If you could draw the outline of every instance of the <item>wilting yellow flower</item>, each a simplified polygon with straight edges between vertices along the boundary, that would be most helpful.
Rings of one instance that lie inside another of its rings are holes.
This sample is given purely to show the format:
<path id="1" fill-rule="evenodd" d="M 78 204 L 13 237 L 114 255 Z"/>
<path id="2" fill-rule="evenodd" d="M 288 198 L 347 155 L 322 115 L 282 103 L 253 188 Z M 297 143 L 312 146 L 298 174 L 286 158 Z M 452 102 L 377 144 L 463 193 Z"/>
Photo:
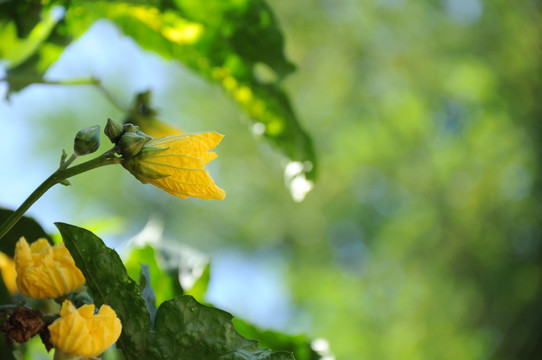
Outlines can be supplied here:
<path id="1" fill-rule="evenodd" d="M 6 287 L 11 295 L 14 295 L 18 293 L 16 282 L 16 277 L 15 262 L 9 256 L 2 252 L 0 252 L 0 269 L 2 274 L 2 278 Z"/>
<path id="2" fill-rule="evenodd" d="M 190 196 L 205 199 L 224 199 L 225 191 L 217 186 L 204 166 L 216 157 L 216 153 L 207 151 L 216 146 L 224 136 L 213 131 L 204 133 L 185 134 L 153 139 L 146 143 L 138 154 L 124 159 L 122 165 L 143 183 L 150 183 L 175 196 L 186 198 Z"/>
<path id="3" fill-rule="evenodd" d="M 89 357 L 97 356 L 102 353 L 114 343 L 120 336 L 122 329 L 122 325 L 120 320 L 113 309 L 107 305 L 102 305 L 97 314 L 94 314 L 95 310 L 95 304 L 83 305 L 77 310 L 69 300 L 63 302 L 60 312 L 60 318 L 55 321 L 48 327 L 51 335 L 51 342 L 58 351 L 74 355 Z"/>
<path id="4" fill-rule="evenodd" d="M 55 298 L 70 292 L 80 287 L 85 283 L 85 279 L 82 273 L 76 266 L 73 259 L 68 250 L 63 243 L 51 246 L 46 239 L 40 239 L 29 245 L 23 236 L 15 246 L 15 263 L 17 274 L 16 282 L 21 293 L 28 297 L 39 298 Z"/>

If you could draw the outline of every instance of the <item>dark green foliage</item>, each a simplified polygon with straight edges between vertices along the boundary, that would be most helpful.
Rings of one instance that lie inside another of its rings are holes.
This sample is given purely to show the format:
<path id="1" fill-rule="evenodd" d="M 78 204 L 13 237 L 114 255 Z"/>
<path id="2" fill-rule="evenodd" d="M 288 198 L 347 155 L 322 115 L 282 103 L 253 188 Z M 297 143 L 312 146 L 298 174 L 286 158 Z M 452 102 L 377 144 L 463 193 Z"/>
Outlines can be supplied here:
<path id="1" fill-rule="evenodd" d="M 152 354 L 160 354 L 159 359 L 180 359 L 203 360 L 213 359 L 222 360 L 235 360 L 239 359 L 254 360 L 294 360 L 289 353 L 276 353 L 272 354 L 267 350 L 259 349 L 256 341 L 245 339 L 235 329 L 232 322 L 232 316 L 228 313 L 218 309 L 202 305 L 189 296 L 185 295 L 166 302 L 161 305 L 157 313 L 153 335 L 153 344 L 150 349 Z"/>
<path id="2" fill-rule="evenodd" d="M 127 359 L 171 359 L 188 358 L 192 360 L 205 359 L 235 360 L 239 359 L 254 360 L 293 360 L 292 355 L 286 352 L 271 353 L 269 350 L 259 349 L 258 342 L 244 338 L 234 328 L 231 315 L 221 310 L 199 304 L 193 297 L 185 295 L 165 302 L 158 308 L 152 330 L 146 305 L 153 311 L 149 272 L 142 268 L 142 290 L 128 275 L 117 253 L 107 247 L 98 237 L 87 230 L 63 223 L 56 223 L 66 244 L 78 267 L 82 271 L 97 306 L 107 304 L 113 308 L 121 320 L 123 329 L 118 345 L 122 348 Z"/>
<path id="3" fill-rule="evenodd" d="M 41 12 L 43 7 L 41 0 L 5 0 L 0 3 L 0 27 L 13 19 L 16 26 L 18 38 L 24 38 L 28 36 L 33 28 L 39 23 Z"/>
<path id="4" fill-rule="evenodd" d="M 106 304 L 113 308 L 122 322 L 123 330 L 118 343 L 123 350 L 127 359 L 136 359 L 146 348 L 148 339 L 147 335 L 150 327 L 150 318 L 139 287 L 135 281 L 129 277 L 123 264 L 117 253 L 108 247 L 95 235 L 89 231 L 72 225 L 61 223 L 56 224 L 68 249 L 72 255 L 78 267 L 84 275 L 93 298 L 97 307 Z"/>
<path id="5" fill-rule="evenodd" d="M 47 235 L 41 226 L 31 217 L 23 216 L 0 241 L 0 250 L 11 257 L 14 256 L 15 245 L 21 237 L 25 237 L 29 243 L 41 238 L 46 238 L 52 244 L 51 236 Z M 0 223 L 4 222 L 13 212 L 12 210 L 0 209 Z"/>

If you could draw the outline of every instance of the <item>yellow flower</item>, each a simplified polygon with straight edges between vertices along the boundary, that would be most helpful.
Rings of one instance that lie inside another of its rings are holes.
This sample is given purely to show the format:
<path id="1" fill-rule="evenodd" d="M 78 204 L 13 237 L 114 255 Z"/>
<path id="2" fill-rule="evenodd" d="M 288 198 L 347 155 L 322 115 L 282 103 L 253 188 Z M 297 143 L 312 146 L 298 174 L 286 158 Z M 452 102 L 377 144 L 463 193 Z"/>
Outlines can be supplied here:
<path id="1" fill-rule="evenodd" d="M 122 329 L 122 325 L 120 320 L 113 309 L 107 305 L 102 305 L 97 314 L 94 314 L 95 310 L 95 304 L 83 305 L 77 310 L 69 300 L 63 302 L 60 312 L 60 318 L 56 320 L 48 327 L 51 335 L 51 342 L 58 351 L 69 354 L 86 357 L 95 357 L 102 353 L 114 343 L 120 336 Z"/>
<path id="2" fill-rule="evenodd" d="M 216 146 L 224 136 L 213 131 L 204 133 L 184 134 L 155 139 L 148 141 L 137 155 L 123 159 L 122 165 L 143 183 L 150 183 L 175 196 L 186 198 L 190 196 L 205 199 L 224 199 L 225 191 L 217 186 L 204 166 L 216 157 L 216 153 L 207 151 Z"/>
<path id="3" fill-rule="evenodd" d="M 139 126 L 139 129 L 145 133 L 155 138 L 163 137 L 182 134 L 184 132 L 178 128 L 161 121 L 157 119 L 146 119 L 145 121 L 141 121 L 134 124 Z"/>
<path id="4" fill-rule="evenodd" d="M 6 287 L 11 295 L 16 295 L 18 291 L 16 283 L 16 275 L 15 264 L 13 260 L 7 255 L 0 251 L 0 269 L 2 274 L 2 278 Z"/>
<path id="5" fill-rule="evenodd" d="M 80 287 L 85 283 L 85 279 L 82 273 L 76 266 L 73 259 L 68 250 L 63 243 L 51 246 L 46 239 L 40 239 L 29 245 L 23 236 L 15 246 L 15 265 L 17 273 L 16 283 L 19 289 L 22 294 L 28 297 L 39 298 L 55 298 L 70 292 Z"/>

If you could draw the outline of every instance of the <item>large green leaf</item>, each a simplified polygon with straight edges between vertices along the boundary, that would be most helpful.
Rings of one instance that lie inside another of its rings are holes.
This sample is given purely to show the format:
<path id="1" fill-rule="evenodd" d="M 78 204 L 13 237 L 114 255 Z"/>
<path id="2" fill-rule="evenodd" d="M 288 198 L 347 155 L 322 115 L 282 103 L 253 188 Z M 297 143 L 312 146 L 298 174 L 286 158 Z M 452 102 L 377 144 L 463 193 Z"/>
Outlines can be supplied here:
<path id="1" fill-rule="evenodd" d="M 150 330 L 150 318 L 139 287 L 128 275 L 120 258 L 116 252 L 105 245 L 102 240 L 88 230 L 62 223 L 56 223 L 67 247 L 74 259 L 78 268 L 83 272 L 96 305 L 108 304 L 115 310 L 123 325 L 123 331 L 117 343 L 123 350 L 127 359 L 178 359 L 205 360 L 210 359 L 233 360 L 241 359 L 252 360 L 294 360 L 293 356 L 286 352 L 272 353 L 268 350 L 260 349 L 257 341 L 246 339 L 235 330 L 231 315 L 221 310 L 199 304 L 193 297 L 186 295 L 165 302 L 157 309 L 153 330 Z"/>
<path id="2" fill-rule="evenodd" d="M 235 329 L 232 322 L 232 316 L 227 312 L 200 304 L 191 296 L 185 295 L 163 303 L 159 308 L 156 317 L 150 354 L 156 358 L 165 359 L 180 359 L 203 360 L 213 359 L 222 360 L 294 360 L 293 356 L 286 352 L 271 353 L 269 350 L 259 349 L 257 341 L 245 339 Z"/>
<path id="3" fill-rule="evenodd" d="M 222 86 L 250 117 L 255 133 L 262 135 L 284 153 L 291 163 L 297 163 L 295 174 L 285 174 L 291 188 L 301 180 L 315 180 L 317 163 L 311 139 L 300 124 L 287 94 L 281 84 L 281 80 L 296 68 L 284 55 L 284 38 L 274 14 L 264 0 L 211 0 L 207 1 L 185 0 L 170 1 L 147 3 L 140 1 L 119 2 L 115 1 L 64 1 L 67 8 L 65 20 L 55 30 L 53 38 L 62 38 L 62 42 L 45 40 L 54 25 L 51 21 L 47 22 L 46 31 L 39 32 L 40 36 L 29 37 L 20 41 L 31 43 L 30 50 L 11 52 L 20 58 L 8 74 L 10 81 L 10 91 L 18 91 L 33 82 L 40 82 L 45 69 L 56 59 L 70 38 L 80 36 L 95 20 L 105 17 L 117 23 L 122 30 L 145 49 L 156 52 L 165 58 L 179 60 L 203 77 Z M 14 22 L 8 35 L 13 39 L 16 32 Z M 305 182 L 305 188 L 309 190 L 312 184 Z"/>
<path id="4" fill-rule="evenodd" d="M 76 11 L 68 11 L 66 17 L 71 32 L 76 35 L 82 32 L 96 19 L 105 17 L 117 23 L 122 30 L 144 48 L 157 53 L 165 58 L 179 60 L 203 77 L 222 86 L 250 117 L 254 125 L 255 132 L 261 134 L 284 153 L 289 159 L 303 165 L 298 175 L 306 175 L 307 179 L 315 179 L 317 163 L 311 139 L 301 126 L 288 97 L 281 84 L 281 79 L 295 69 L 284 55 L 284 40 L 278 24 L 272 12 L 263 0 L 236 1 L 232 0 L 196 1 L 179 0 L 161 8 L 123 3 L 107 2 L 81 2 Z"/>
<path id="5" fill-rule="evenodd" d="M 147 345 L 148 333 L 150 326 L 150 319 L 145 302 L 141 296 L 140 288 L 136 282 L 129 277 L 123 264 L 118 254 L 104 244 L 102 240 L 88 230 L 64 223 L 55 223 L 60 232 L 67 247 L 74 259 L 77 266 L 84 275 L 97 307 L 106 304 L 113 308 L 122 322 L 123 328 L 118 344 L 123 350 L 127 359 L 139 359 Z"/>

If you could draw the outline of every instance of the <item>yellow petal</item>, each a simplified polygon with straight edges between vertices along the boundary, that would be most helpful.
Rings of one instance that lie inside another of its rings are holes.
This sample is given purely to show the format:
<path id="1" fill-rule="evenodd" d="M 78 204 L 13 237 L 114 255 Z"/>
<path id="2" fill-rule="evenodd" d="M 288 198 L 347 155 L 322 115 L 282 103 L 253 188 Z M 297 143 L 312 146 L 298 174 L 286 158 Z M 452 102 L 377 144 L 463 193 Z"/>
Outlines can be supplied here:
<path id="1" fill-rule="evenodd" d="M 94 305 L 85 305 L 76 310 L 71 302 L 66 300 L 62 305 L 60 313 L 61 317 L 48 327 L 51 334 L 51 341 L 55 348 L 63 352 L 79 356 L 94 357 L 102 353 L 114 343 L 119 337 L 122 331 L 122 325 L 113 309 L 106 305 L 102 305 L 98 313 L 94 316 Z"/>
<path id="2" fill-rule="evenodd" d="M 140 130 L 149 135 L 155 138 L 164 137 L 174 135 L 182 134 L 184 132 L 180 129 L 175 127 L 168 124 L 157 119 L 146 119 L 146 118 L 133 124 L 138 125 Z"/>
<path id="3" fill-rule="evenodd" d="M 81 286 L 85 283 L 84 277 L 80 270 L 75 266 L 75 263 L 69 252 L 63 244 L 59 244 L 51 246 L 46 239 L 40 239 L 33 243 L 29 246 L 23 236 L 16 245 L 15 250 L 15 266 L 17 274 L 16 281 L 18 287 L 21 293 L 27 297 L 40 298 L 55 298 L 73 291 Z"/>
<path id="4" fill-rule="evenodd" d="M 222 139 L 223 135 L 213 132 L 208 133 L 186 134 L 155 139 L 152 140 L 145 145 L 137 159 L 131 159 L 122 164 L 144 183 L 150 183 L 175 196 L 186 198 L 190 196 L 205 199 L 224 199 L 225 191 L 217 186 L 205 167 L 206 164 L 217 157 L 216 153 L 210 152 Z"/>
<path id="5" fill-rule="evenodd" d="M 18 293 L 16 282 L 16 273 L 15 264 L 14 260 L 4 253 L 0 252 L 0 268 L 3 280 L 6 287 L 12 296 Z"/>

